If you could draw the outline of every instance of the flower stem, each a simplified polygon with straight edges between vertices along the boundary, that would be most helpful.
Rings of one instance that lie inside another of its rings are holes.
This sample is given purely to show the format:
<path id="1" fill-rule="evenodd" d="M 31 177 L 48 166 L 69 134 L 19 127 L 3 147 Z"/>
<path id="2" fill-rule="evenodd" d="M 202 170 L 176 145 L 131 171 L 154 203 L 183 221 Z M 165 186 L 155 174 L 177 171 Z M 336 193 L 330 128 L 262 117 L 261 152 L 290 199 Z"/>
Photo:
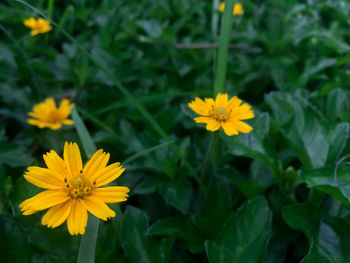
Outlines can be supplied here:
<path id="1" fill-rule="evenodd" d="M 85 233 L 81 239 L 77 263 L 93 263 L 95 258 L 95 253 L 98 231 L 99 223 L 99 219 L 89 214 L 89 217 Z M 75 107 L 72 107 L 72 119 L 74 120 L 76 129 L 79 136 L 85 152 L 88 157 L 91 157 L 94 152 L 96 152 L 96 147 L 89 133 L 79 115 Z"/>
<path id="2" fill-rule="evenodd" d="M 200 200 L 202 200 L 203 196 L 204 188 L 204 184 L 205 176 L 209 162 L 211 155 L 215 148 L 217 141 L 217 134 L 213 133 L 211 137 L 209 146 L 203 164 L 200 175 L 200 181 L 199 185 L 200 195 Z"/>

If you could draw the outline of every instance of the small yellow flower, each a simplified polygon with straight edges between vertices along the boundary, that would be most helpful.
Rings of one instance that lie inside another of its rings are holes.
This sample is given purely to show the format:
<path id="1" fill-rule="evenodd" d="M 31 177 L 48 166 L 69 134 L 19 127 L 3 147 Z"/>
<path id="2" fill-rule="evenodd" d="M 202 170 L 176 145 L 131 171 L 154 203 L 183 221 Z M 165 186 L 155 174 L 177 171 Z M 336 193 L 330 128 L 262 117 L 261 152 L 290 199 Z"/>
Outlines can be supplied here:
<path id="1" fill-rule="evenodd" d="M 125 169 L 117 162 L 107 166 L 110 157 L 109 153 L 104 153 L 102 149 L 98 150 L 84 166 L 83 165 L 79 148 L 76 143 L 70 143 L 66 142 L 64 148 L 63 159 L 53 150 L 43 155 L 44 160 L 48 168 L 44 168 L 33 166 L 28 169 L 24 176 L 27 181 L 41 188 L 48 189 L 26 200 L 19 205 L 24 215 L 30 215 L 43 210 L 49 209 L 42 218 L 41 224 L 54 228 L 59 226 L 66 221 L 70 235 L 80 234 L 84 234 L 88 218 L 88 212 L 97 217 L 105 221 L 110 218 L 115 216 L 115 212 L 108 207 L 105 203 L 115 203 L 127 200 L 129 188 L 120 186 L 101 187 L 115 180 L 122 174 Z"/>
<path id="2" fill-rule="evenodd" d="M 44 19 L 40 18 L 37 19 L 33 17 L 32 17 L 25 20 L 24 21 L 24 25 L 29 28 L 32 29 L 31 34 L 31 36 L 34 36 L 38 34 L 43 34 L 49 31 L 51 31 L 52 27 L 50 24 L 50 22 Z"/>
<path id="3" fill-rule="evenodd" d="M 240 120 L 250 119 L 254 117 L 254 114 L 251 108 L 248 104 L 241 104 L 242 100 L 235 96 L 228 101 L 228 95 L 219 93 L 216 98 L 215 101 L 211 98 L 207 98 L 206 97 L 204 101 L 197 97 L 192 101 L 188 105 L 192 110 L 202 116 L 194 118 L 197 123 L 203 123 L 207 124 L 206 129 L 210 131 L 215 131 L 222 127 L 225 133 L 229 136 L 236 135 L 240 132 L 244 133 L 248 133 L 252 131 L 252 127 L 245 123 Z"/>
<path id="4" fill-rule="evenodd" d="M 29 124 L 37 126 L 40 128 L 49 128 L 55 130 L 59 129 L 63 124 L 70 125 L 74 124 L 74 120 L 68 119 L 68 117 L 71 113 L 71 108 L 75 105 L 70 103 L 68 99 L 63 99 L 59 107 L 57 109 L 55 102 L 53 98 L 47 98 L 44 102 L 36 104 L 33 108 L 33 112 L 30 112 L 27 114 L 35 119 L 29 118 L 27 121 Z"/>
<path id="5" fill-rule="evenodd" d="M 234 15 L 240 15 L 244 13 L 244 10 L 242 4 L 238 3 L 234 5 L 233 14 Z M 223 2 L 221 2 L 219 8 L 217 9 L 221 12 L 223 12 L 225 7 L 225 3 Z"/>

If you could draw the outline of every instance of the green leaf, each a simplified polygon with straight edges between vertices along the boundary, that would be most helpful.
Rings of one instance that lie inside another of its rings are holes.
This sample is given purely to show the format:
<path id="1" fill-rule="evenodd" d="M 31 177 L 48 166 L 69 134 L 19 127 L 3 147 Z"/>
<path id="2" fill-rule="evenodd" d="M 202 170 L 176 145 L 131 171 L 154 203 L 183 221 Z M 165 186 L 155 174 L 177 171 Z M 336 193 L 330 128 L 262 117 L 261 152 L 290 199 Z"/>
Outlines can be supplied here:
<path id="1" fill-rule="evenodd" d="M 350 172 L 350 167 L 345 167 L 338 170 L 335 177 L 335 169 L 327 168 L 317 169 L 302 173 L 302 177 L 307 185 L 311 188 L 315 187 L 326 193 L 331 195 L 343 202 L 346 206 L 350 207 L 350 180 L 348 175 Z"/>
<path id="2" fill-rule="evenodd" d="M 308 253 L 301 262 L 304 263 L 316 263 L 320 262 L 335 263 L 345 263 L 349 261 L 350 253 L 348 247 L 350 244 L 350 224 L 344 220 L 337 218 L 325 217 L 319 214 L 311 204 L 296 204 L 289 206 L 283 207 L 282 214 L 286 222 L 291 228 L 302 231 L 307 236 L 310 245 Z"/>
<path id="3" fill-rule="evenodd" d="M 347 141 L 349 137 L 349 124 L 347 123 L 338 123 L 334 129 L 329 135 L 329 150 L 328 152 L 327 163 L 332 164 L 334 165 L 339 159 L 342 152 L 346 145 Z"/>
<path id="4" fill-rule="evenodd" d="M 191 185 L 187 179 L 183 177 L 175 180 L 167 180 L 163 182 L 163 183 L 159 185 L 159 191 L 161 195 L 167 203 L 168 204 L 176 208 L 184 214 L 186 214 L 189 208 L 192 198 L 192 189 Z"/>
<path id="5" fill-rule="evenodd" d="M 267 247 L 271 234 L 271 230 L 272 214 L 265 198 L 261 196 L 258 196 L 244 203 L 238 211 L 232 215 L 229 221 L 221 232 L 218 238 L 214 241 L 206 241 L 206 253 L 210 263 L 249 263 L 266 262 L 266 258 L 265 258 Z"/>
<path id="6" fill-rule="evenodd" d="M 147 231 L 147 235 L 154 236 L 173 236 L 180 239 L 187 241 L 190 251 L 194 253 L 202 252 L 203 243 L 202 239 L 200 235 L 191 221 L 184 217 L 173 217 L 171 218 L 167 218 L 156 221 Z"/>
<path id="7" fill-rule="evenodd" d="M 194 216 L 193 221 L 194 223 L 201 233 L 209 239 L 215 239 L 219 232 L 227 221 L 232 210 L 230 191 L 229 186 L 226 181 L 222 180 L 220 176 L 214 176 L 210 182 L 206 190 L 206 194 L 203 202 L 200 208 L 200 212 Z"/>
<path id="8" fill-rule="evenodd" d="M 253 131 L 248 134 L 240 134 L 236 136 L 232 136 L 230 137 L 222 133 L 221 134 L 222 139 L 225 141 L 229 152 L 234 155 L 239 156 L 243 156 L 252 158 L 257 159 L 266 165 L 270 169 L 273 174 L 277 174 L 279 170 L 279 163 L 277 155 L 274 149 L 267 138 L 267 135 L 270 129 L 270 119 L 268 113 L 259 113 L 249 124 L 253 127 Z"/>
<path id="9" fill-rule="evenodd" d="M 329 145 L 324 128 L 321 125 L 319 121 L 319 116 L 316 116 L 313 109 L 308 107 L 307 101 L 299 96 L 293 96 L 287 93 L 277 92 L 273 92 L 266 96 L 265 99 L 272 109 L 274 114 L 274 118 L 291 149 L 295 152 L 299 159 L 307 169 L 317 168 L 322 167 L 325 163 L 327 158 Z"/>
<path id="10" fill-rule="evenodd" d="M 128 258 L 129 262 L 134 263 L 154 263 L 167 262 L 169 257 L 169 244 L 165 245 L 161 245 L 159 241 L 152 237 L 146 235 L 149 224 L 149 219 L 146 213 L 139 209 L 131 206 L 128 206 L 123 218 L 121 241 L 123 250 Z"/>

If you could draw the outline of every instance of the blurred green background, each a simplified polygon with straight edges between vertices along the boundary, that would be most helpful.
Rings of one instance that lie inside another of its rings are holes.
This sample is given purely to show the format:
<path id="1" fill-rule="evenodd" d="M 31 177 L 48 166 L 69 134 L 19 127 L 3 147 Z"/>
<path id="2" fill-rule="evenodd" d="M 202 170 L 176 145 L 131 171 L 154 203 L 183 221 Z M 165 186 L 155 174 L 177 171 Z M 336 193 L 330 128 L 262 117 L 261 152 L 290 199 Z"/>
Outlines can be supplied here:
<path id="1" fill-rule="evenodd" d="M 49 33 L 32 37 L 22 21 L 38 14 L 32 9 L 14 0 L 3 0 L 0 4 L 0 240 L 1 262 L 76 262 L 80 237 L 69 235 L 65 225 L 53 230 L 40 225 L 42 213 L 24 217 L 20 213 L 18 204 L 40 190 L 25 181 L 22 175 L 29 165 L 44 166 L 42 155 L 53 148 L 61 155 L 65 141 L 75 141 L 81 144 L 73 126 L 67 126 L 57 131 L 36 128 L 27 124 L 27 114 L 35 104 L 50 96 L 59 101 L 64 96 L 74 101 L 97 146 L 111 153 L 111 162 L 120 161 L 127 169 L 117 182 L 130 188 L 130 199 L 121 205 L 124 215 L 100 224 L 95 262 L 199 262 L 267 263 L 289 262 L 350 262 L 350 187 L 349 167 L 346 162 L 350 149 L 349 144 L 350 96 L 349 92 L 350 32 L 350 2 L 340 0 L 287 0 L 243 0 L 244 15 L 234 17 L 227 63 L 226 92 L 231 96 L 237 95 L 253 107 L 256 117 L 248 122 L 254 129 L 252 133 L 229 137 L 220 132 L 219 143 L 208 168 L 203 199 L 199 199 L 199 188 L 189 166 L 199 175 L 212 134 L 193 121 L 194 115 L 186 104 L 195 97 L 212 97 L 213 89 L 216 48 L 201 47 L 218 42 L 219 27 L 222 14 L 213 8 L 219 1 L 169 0 L 150 1 L 98 0 L 27 0 L 29 4 L 46 14 L 73 37 L 141 103 L 145 106 L 172 141 L 167 143 L 129 99 L 124 96 L 107 75 L 56 27 Z M 172 147 L 173 143 L 179 148 L 177 154 Z M 118 220 L 122 220 L 122 229 L 118 228 Z"/>

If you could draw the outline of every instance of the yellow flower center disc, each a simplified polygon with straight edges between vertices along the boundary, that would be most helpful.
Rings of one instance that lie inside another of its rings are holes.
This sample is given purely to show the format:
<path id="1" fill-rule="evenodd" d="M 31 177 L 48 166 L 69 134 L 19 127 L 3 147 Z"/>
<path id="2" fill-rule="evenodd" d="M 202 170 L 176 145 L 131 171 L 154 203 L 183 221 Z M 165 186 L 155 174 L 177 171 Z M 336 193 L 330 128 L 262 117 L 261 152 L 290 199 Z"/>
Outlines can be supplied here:
<path id="1" fill-rule="evenodd" d="M 226 119 L 230 116 L 229 115 L 225 108 L 222 107 L 220 106 L 216 108 L 213 115 L 214 115 L 214 118 L 219 121 L 223 121 L 228 120 Z"/>

